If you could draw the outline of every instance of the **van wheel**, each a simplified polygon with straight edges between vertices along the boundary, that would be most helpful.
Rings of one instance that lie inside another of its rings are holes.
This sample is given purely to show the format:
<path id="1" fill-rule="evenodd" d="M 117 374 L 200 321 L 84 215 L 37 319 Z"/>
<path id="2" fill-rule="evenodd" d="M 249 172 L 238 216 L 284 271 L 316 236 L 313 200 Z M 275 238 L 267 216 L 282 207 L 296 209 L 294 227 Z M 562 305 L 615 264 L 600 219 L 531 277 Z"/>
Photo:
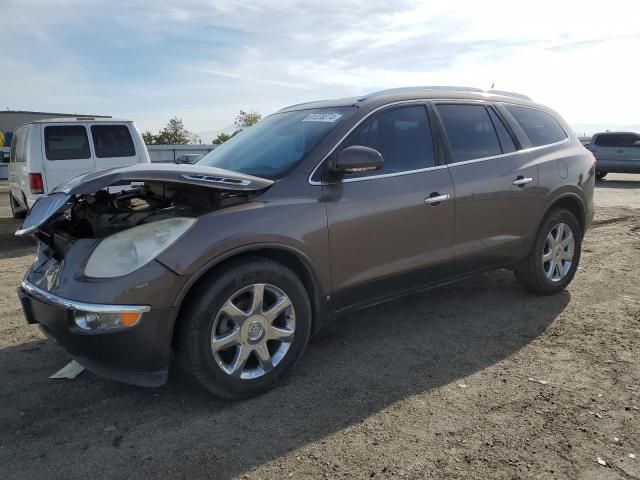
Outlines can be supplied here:
<path id="1" fill-rule="evenodd" d="M 12 217 L 16 219 L 24 218 L 26 215 L 26 209 L 23 208 L 15 199 L 12 193 L 9 192 L 10 208 L 11 206 Z"/>
<path id="2" fill-rule="evenodd" d="M 608 172 L 597 171 L 596 174 L 596 178 L 599 180 L 601 180 L 605 178 Z"/>
<path id="3" fill-rule="evenodd" d="M 249 260 L 234 262 L 215 272 L 197 287 L 180 316 L 177 343 L 177 356 L 184 371 L 198 383 L 214 395 L 225 400 L 235 400 L 252 397 L 273 388 L 294 366 L 303 353 L 310 335 L 312 319 L 309 297 L 299 278 L 289 269 L 280 263 L 256 257 Z"/>
<path id="4" fill-rule="evenodd" d="M 545 218 L 537 234 L 532 248 L 526 259 L 514 268 L 515 275 L 520 284 L 529 291 L 541 295 L 547 295 L 554 294 L 564 289 L 572 280 L 578 267 L 581 254 L 582 230 L 575 216 L 569 211 L 562 209 L 557 209 L 550 212 Z"/>

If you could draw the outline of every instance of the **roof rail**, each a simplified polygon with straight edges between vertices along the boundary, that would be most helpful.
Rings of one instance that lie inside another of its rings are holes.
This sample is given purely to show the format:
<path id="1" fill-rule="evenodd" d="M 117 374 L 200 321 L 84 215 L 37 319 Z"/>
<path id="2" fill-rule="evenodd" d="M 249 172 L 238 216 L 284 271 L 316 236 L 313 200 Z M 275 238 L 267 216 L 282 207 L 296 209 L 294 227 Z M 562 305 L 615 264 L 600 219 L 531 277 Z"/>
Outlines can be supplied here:
<path id="1" fill-rule="evenodd" d="M 388 94 L 417 91 L 423 90 L 430 91 L 450 91 L 463 92 L 486 93 L 505 96 L 527 100 L 531 100 L 531 98 L 525 95 L 513 92 L 492 89 L 490 90 L 485 90 L 475 87 L 453 86 L 420 86 L 418 87 L 405 87 L 383 90 L 370 93 L 359 98 L 359 100 L 369 99 Z"/>

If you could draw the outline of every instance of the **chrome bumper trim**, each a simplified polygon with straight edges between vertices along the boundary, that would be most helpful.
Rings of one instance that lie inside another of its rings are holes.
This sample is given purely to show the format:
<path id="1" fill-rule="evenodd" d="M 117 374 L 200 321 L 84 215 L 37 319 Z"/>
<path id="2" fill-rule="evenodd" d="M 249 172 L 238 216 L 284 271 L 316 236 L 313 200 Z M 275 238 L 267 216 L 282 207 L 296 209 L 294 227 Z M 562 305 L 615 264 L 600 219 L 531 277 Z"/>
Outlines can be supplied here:
<path id="1" fill-rule="evenodd" d="M 151 310 L 150 306 L 146 305 L 115 305 L 87 303 L 63 298 L 46 291 L 25 280 L 21 284 L 21 288 L 28 294 L 40 301 L 69 310 L 83 311 L 87 312 L 104 313 L 117 313 L 132 312 L 143 313 Z"/>

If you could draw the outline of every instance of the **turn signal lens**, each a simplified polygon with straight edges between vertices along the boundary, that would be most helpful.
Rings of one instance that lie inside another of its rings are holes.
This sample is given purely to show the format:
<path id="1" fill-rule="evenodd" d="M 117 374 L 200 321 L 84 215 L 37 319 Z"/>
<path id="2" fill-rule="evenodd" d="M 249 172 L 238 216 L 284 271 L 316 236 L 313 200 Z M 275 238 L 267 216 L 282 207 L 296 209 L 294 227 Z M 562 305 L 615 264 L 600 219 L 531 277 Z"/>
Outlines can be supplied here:
<path id="1" fill-rule="evenodd" d="M 74 313 L 74 322 L 81 330 L 89 332 L 91 331 L 106 330 L 127 327 L 131 327 L 137 324 L 143 314 L 136 312 L 102 313 L 78 311 Z"/>

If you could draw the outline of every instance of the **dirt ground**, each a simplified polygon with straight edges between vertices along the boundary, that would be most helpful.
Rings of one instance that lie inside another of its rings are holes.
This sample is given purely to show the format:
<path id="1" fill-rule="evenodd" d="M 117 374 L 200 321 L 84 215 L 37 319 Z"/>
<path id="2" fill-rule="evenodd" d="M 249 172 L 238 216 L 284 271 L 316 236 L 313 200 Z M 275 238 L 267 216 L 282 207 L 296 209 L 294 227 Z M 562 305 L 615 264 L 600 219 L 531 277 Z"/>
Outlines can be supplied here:
<path id="1" fill-rule="evenodd" d="M 508 271 L 500 271 L 340 318 L 312 345 L 292 376 L 282 386 L 259 398 L 235 404 L 219 403 L 174 375 L 167 386 L 151 390 L 119 384 L 85 372 L 74 380 L 48 380 L 48 376 L 69 362 L 66 353 L 23 320 L 15 290 L 34 253 L 32 243 L 12 236 L 19 223 L 9 218 L 5 183 L 0 185 L 0 473 L 1 479 L 142 478 L 276 479 L 357 478 L 640 479 L 640 180 L 640 176 L 611 175 L 598 184 L 596 222 L 586 237 L 580 270 L 567 292 L 545 299 L 524 293 Z"/>

